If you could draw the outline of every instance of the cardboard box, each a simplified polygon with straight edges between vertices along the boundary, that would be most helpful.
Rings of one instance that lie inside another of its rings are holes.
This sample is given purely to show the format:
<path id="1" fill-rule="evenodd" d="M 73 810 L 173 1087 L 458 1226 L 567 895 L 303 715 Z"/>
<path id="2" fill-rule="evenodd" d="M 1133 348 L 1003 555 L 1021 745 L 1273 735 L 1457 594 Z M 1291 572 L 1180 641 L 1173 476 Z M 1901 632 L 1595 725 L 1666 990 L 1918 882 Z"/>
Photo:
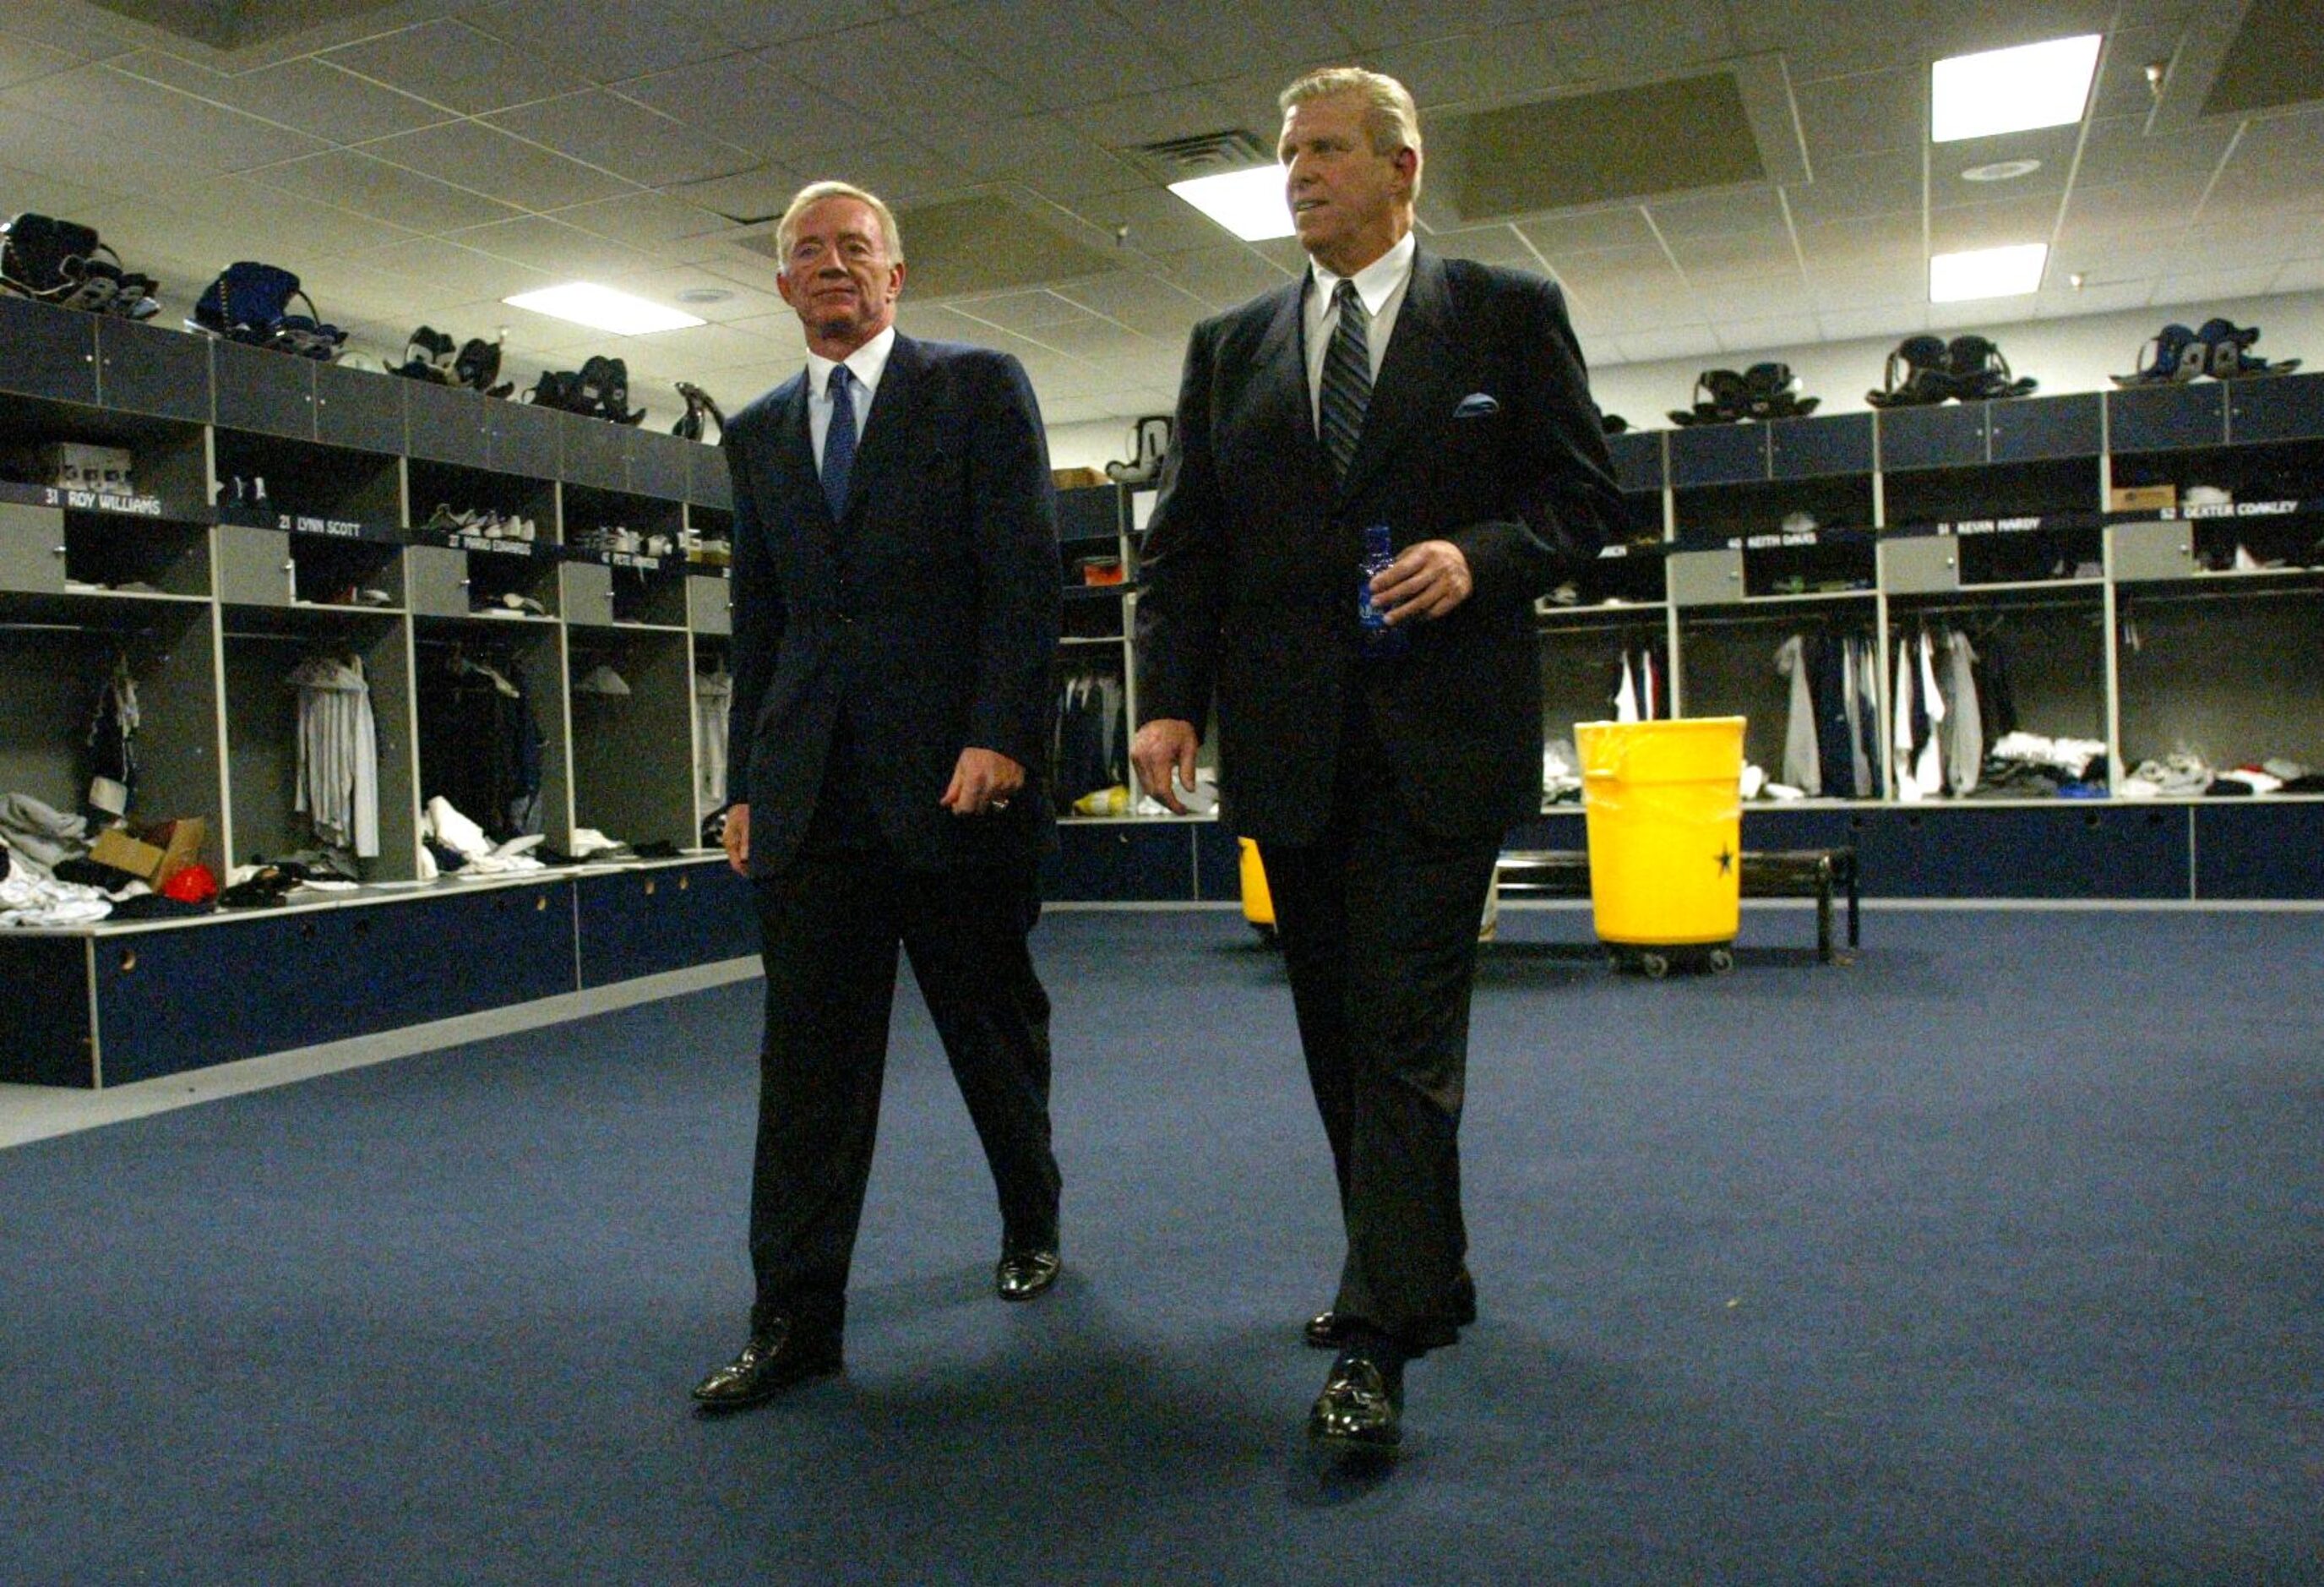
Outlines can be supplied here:
<path id="1" fill-rule="evenodd" d="M 91 844 L 89 858 L 142 879 L 158 890 L 180 870 L 198 861 L 208 826 L 202 818 L 183 818 L 148 826 L 134 835 L 118 827 L 102 831 Z"/>
<path id="2" fill-rule="evenodd" d="M 2177 506 L 2177 492 L 2174 484 L 2163 484 L 2152 485 L 2111 487 L 2108 494 L 2108 511 L 2119 512 L 2157 511 Z"/>
<path id="3" fill-rule="evenodd" d="M 1103 485 L 1111 483 L 1102 469 L 1091 466 L 1053 469 L 1053 481 L 1056 488 L 1065 489 Z"/>

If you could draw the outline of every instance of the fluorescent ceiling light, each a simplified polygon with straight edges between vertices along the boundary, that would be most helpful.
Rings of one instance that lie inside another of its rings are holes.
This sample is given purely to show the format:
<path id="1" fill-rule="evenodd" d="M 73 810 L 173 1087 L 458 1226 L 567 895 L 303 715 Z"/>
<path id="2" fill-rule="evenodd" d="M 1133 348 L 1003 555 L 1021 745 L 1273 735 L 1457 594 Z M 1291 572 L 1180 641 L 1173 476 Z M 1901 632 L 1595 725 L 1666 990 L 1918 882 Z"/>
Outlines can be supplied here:
<path id="1" fill-rule="evenodd" d="M 1944 143 L 2074 123 L 2080 119 L 2089 98 L 2100 44 L 2100 35 L 2090 34 L 1941 60 L 1932 64 L 1932 142 Z"/>
<path id="2" fill-rule="evenodd" d="M 617 335 L 635 336 L 704 325 L 702 318 L 594 283 L 571 282 L 504 298 L 506 304 Z"/>
<path id="3" fill-rule="evenodd" d="M 2048 252 L 2047 245 L 2031 244 L 1935 255 L 1930 261 L 1930 301 L 1946 302 L 2032 293 L 2039 288 Z"/>
<path id="4" fill-rule="evenodd" d="M 1271 164 L 1232 172 L 1185 180 L 1169 184 L 1170 190 L 1244 241 L 1261 241 L 1294 235 L 1296 230 L 1287 201 L 1285 172 L 1280 165 Z"/>

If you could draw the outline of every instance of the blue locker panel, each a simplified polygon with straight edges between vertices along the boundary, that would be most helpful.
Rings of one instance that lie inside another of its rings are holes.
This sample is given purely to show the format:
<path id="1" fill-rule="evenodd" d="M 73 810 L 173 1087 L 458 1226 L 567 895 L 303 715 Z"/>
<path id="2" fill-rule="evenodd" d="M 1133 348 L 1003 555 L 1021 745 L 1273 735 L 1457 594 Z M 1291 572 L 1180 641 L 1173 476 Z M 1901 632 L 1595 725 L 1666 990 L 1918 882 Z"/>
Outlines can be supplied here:
<path id="1" fill-rule="evenodd" d="M 1579 806 L 1551 812 L 1513 826 L 1503 837 L 1503 851 L 1540 851 L 1579 850 L 1586 848 L 1585 820 Z"/>
<path id="2" fill-rule="evenodd" d="M 220 428 L 309 440 L 315 434 L 314 398 L 316 364 L 311 359 L 220 340 L 211 348 L 216 421 Z"/>
<path id="3" fill-rule="evenodd" d="M 0 390 L 86 405 L 97 403 L 97 373 L 94 316 L 0 293 L 0 346 L 8 349 L 5 358 L 0 358 Z"/>
<path id="4" fill-rule="evenodd" d="M 1767 426 L 1757 422 L 1680 429 L 1668 433 L 1668 464 L 1672 484 L 1679 487 L 1765 481 L 1769 477 Z"/>
<path id="5" fill-rule="evenodd" d="M 212 416 L 210 347 L 207 338 L 111 317 L 97 318 L 98 383 L 104 405 L 115 410 L 208 423 Z M 401 446 L 400 432 L 391 450 Z"/>
<path id="6" fill-rule="evenodd" d="M 2226 387 L 2213 381 L 2190 384 L 2136 388 L 2114 392 L 2105 396 L 2108 416 L 2108 447 L 2114 454 L 2221 446 L 2226 442 Z"/>
<path id="7" fill-rule="evenodd" d="M 1768 425 L 1773 472 L 1775 478 L 1796 478 L 1840 475 L 1868 475 L 1874 468 L 1874 420 L 1868 412 L 1773 421 Z"/>
<path id="8" fill-rule="evenodd" d="M 1855 836 L 1864 894 L 1877 898 L 2184 899 L 2190 892 L 2186 814 L 2176 807 L 2094 808 L 2062 800 L 2057 809 L 2022 807 L 1888 809 L 1858 813 Z"/>
<path id="9" fill-rule="evenodd" d="M 631 429 L 632 453 L 629 488 L 633 493 L 659 500 L 674 502 L 683 500 L 687 493 L 690 452 L 699 444 L 671 435 L 652 430 Z"/>
<path id="10" fill-rule="evenodd" d="M 2324 374 L 2245 379 L 2232 383 L 2229 399 L 2229 425 L 2232 440 L 2241 443 L 2324 438 Z"/>
<path id="11" fill-rule="evenodd" d="M 543 481 L 558 478 L 559 470 L 561 416 L 556 411 L 511 401 L 488 401 L 485 411 L 487 464 L 493 471 Z"/>
<path id="12" fill-rule="evenodd" d="M 412 383 L 407 380 L 331 364 L 317 364 L 313 369 L 316 438 L 321 441 L 371 453 L 391 455 L 401 452 L 405 435 L 403 388 Z"/>
<path id="13" fill-rule="evenodd" d="M 733 504 L 731 471 L 722 447 L 697 446 L 689 456 L 688 500 L 694 503 L 731 511 Z"/>
<path id="14" fill-rule="evenodd" d="M 2194 865 L 2197 896 L 2206 899 L 2324 899 L 2324 803 L 2222 799 L 2194 807 Z"/>
<path id="15" fill-rule="evenodd" d="M 561 477 L 569 483 L 615 491 L 628 490 L 628 430 L 606 420 L 566 415 L 561 420 Z"/>
<path id="16" fill-rule="evenodd" d="M 405 394 L 408 453 L 413 457 L 476 468 L 486 467 L 486 421 L 488 400 L 473 392 L 407 382 Z"/>
<path id="17" fill-rule="evenodd" d="M 1240 901 L 1240 850 L 1231 828 L 1222 821 L 1209 821 L 1194 827 L 1195 898 L 1208 901 Z"/>
<path id="18" fill-rule="evenodd" d="M 760 954 L 761 946 L 751 884 L 735 875 L 723 859 L 693 864 L 583 877 L 576 880 L 581 984 L 595 986 Z"/>
<path id="19" fill-rule="evenodd" d="M 1996 401 L 1988 406 L 1991 456 L 1995 462 L 2098 456 L 2103 445 L 2103 400 L 2097 392 Z"/>
<path id="20" fill-rule="evenodd" d="M 570 888 L 546 882 L 369 907 L 274 910 L 180 929 L 108 935 L 97 941 L 97 992 L 105 1084 L 112 1084 L 524 1002 L 575 990 Z"/>
<path id="21" fill-rule="evenodd" d="M 1987 403 L 1883 410 L 1877 419 L 1879 466 L 1885 471 L 1981 465 L 1987 460 Z"/>
<path id="22" fill-rule="evenodd" d="M 5 1041 L 0 1041 L 0 1083 L 90 1088 L 95 1083 L 88 988 L 88 939 L 78 937 L 35 937 L 0 938 L 0 1005 L 7 1008 Z"/>
<path id="23" fill-rule="evenodd" d="M 1663 433 L 1659 432 L 1627 432 L 1608 437 L 1607 443 L 1618 482 L 1624 492 L 1659 492 L 1665 485 L 1665 470 L 1662 444 Z"/>
<path id="24" fill-rule="evenodd" d="M 1128 822 L 1064 823 L 1059 826 L 1059 848 L 1044 859 L 1041 895 L 1047 900 L 1124 902 L 1186 901 L 1195 899 L 1194 823 L 1158 820 L 1149 824 Z"/>
<path id="25" fill-rule="evenodd" d="M 1777 807 L 1746 806 L 1742 820 L 1742 839 L 1745 849 L 1754 851 L 1851 847 L 1857 844 L 1856 813 L 1840 809 L 1800 809 Z"/>

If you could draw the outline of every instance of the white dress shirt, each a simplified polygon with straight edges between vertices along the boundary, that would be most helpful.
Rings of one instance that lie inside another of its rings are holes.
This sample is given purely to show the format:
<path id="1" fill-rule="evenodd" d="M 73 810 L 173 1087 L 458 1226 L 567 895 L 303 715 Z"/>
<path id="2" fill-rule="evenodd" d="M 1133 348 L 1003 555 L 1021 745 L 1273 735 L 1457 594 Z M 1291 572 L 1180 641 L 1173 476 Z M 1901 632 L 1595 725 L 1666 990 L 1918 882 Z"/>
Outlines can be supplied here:
<path id="1" fill-rule="evenodd" d="M 1416 245 L 1415 235 L 1408 233 L 1393 248 L 1351 278 L 1370 317 L 1369 343 L 1370 374 L 1377 382 L 1408 282 Z M 1341 278 L 1311 259 L 1311 285 L 1303 303 L 1305 346 L 1312 418 L 1320 429 L 1320 397 L 1325 356 L 1339 318 L 1334 297 Z"/>
<path id="2" fill-rule="evenodd" d="M 853 383 L 849 388 L 853 401 L 859 447 L 864 435 L 879 383 L 893 346 L 897 331 L 891 324 L 842 361 L 832 361 L 810 351 L 807 355 L 808 412 L 811 443 L 816 469 L 820 471 L 833 411 L 828 389 L 831 371 L 843 361 L 849 369 Z"/>

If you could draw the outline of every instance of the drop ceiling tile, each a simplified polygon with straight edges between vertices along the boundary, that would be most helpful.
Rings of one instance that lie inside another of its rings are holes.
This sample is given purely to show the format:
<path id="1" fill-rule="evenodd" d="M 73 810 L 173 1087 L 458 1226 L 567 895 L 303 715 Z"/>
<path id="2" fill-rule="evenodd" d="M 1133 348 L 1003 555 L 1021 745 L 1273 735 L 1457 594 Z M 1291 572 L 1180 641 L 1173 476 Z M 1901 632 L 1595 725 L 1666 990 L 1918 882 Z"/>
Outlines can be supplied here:
<path id="1" fill-rule="evenodd" d="M 2037 295 L 2037 315 L 2043 318 L 2068 318 L 2140 308 L 2152 300 L 2155 282 L 2151 278 L 2108 284 L 2092 283 L 2081 288 L 2048 288 Z M 2123 366 L 2126 372 L 2132 361 L 2126 354 Z"/>
<path id="2" fill-rule="evenodd" d="M 12 0 L 4 30 L 9 34 L 69 55 L 83 62 L 124 55 L 152 42 L 155 32 L 97 7 L 69 0 Z"/>
<path id="3" fill-rule="evenodd" d="M 160 51 L 143 51 L 114 64 L 117 70 L 297 129 L 333 143 L 350 144 L 450 120 L 452 112 L 308 58 L 230 76 Z"/>
<path id="4" fill-rule="evenodd" d="M 630 183 L 480 122 L 464 120 L 366 144 L 366 152 L 394 164 L 478 192 L 521 209 L 537 211 L 564 208 L 633 190 Z"/>
<path id="5" fill-rule="evenodd" d="M 357 254 L 346 262 L 374 279 L 399 283 L 448 303 L 503 297 L 549 284 L 555 278 L 548 273 L 435 238 L 418 238 Z"/>
<path id="6" fill-rule="evenodd" d="M 120 195 L 99 189 L 30 171 L 0 166 L 0 190 L 9 209 L 17 212 L 27 210 L 80 220 L 83 224 L 98 225 L 90 216 L 100 208 L 126 205 L 131 213 L 153 211 L 154 207 L 136 200 L 124 200 Z"/>
<path id="7" fill-rule="evenodd" d="M 754 155 L 606 90 L 595 90 L 503 111 L 484 119 L 484 123 L 647 187 L 665 187 L 702 180 L 751 168 L 758 162 Z"/>
<path id="8" fill-rule="evenodd" d="M 1657 234 L 1648 223 L 1644 210 L 1634 204 L 1616 208 L 1526 219 L 1517 223 L 1516 227 L 1538 251 L 1554 260 L 1569 254 L 1615 248 L 1660 248 Z"/>
<path id="9" fill-rule="evenodd" d="M 658 263 L 610 277 L 608 284 L 685 310 L 712 322 L 743 324 L 779 316 L 791 318 L 791 311 L 775 292 L 761 290 L 708 270 L 692 266 L 670 266 Z M 677 294 L 691 290 L 725 292 L 724 299 L 700 303 L 680 302 Z"/>
<path id="10" fill-rule="evenodd" d="M 1180 86 L 1203 73 L 1191 73 L 1156 49 L 1146 32 L 1132 29 L 1099 0 L 1047 0 L 1031 6 L 1016 0 L 970 0 L 967 4 L 924 13 L 917 22 L 964 57 L 978 60 L 1015 87 L 1019 102 L 1055 109 L 1125 97 L 1144 89 Z"/>
<path id="11" fill-rule="evenodd" d="M 1927 86 L 1923 69 L 1899 68 L 1794 86 L 1794 93 L 1812 168 L 1829 161 L 1899 151 L 1917 151 L 1923 143 Z"/>
<path id="12" fill-rule="evenodd" d="M 586 87 L 585 79 L 552 63 L 521 42 L 512 45 L 460 22 L 447 19 L 431 22 L 329 51 L 320 58 L 323 61 L 466 115 L 477 115 Z"/>
<path id="13" fill-rule="evenodd" d="M 1448 34 L 1420 39 L 1381 51 L 1379 69 L 1405 82 L 1423 108 L 1449 104 L 1487 106 L 1539 97 L 1551 91 L 1598 80 L 1607 65 L 1592 32 L 1593 17 L 1559 16 L 1489 32 L 1464 28 Z"/>
<path id="14" fill-rule="evenodd" d="M 1486 263 L 1510 266 L 1541 272 L 1545 263 L 1519 228 L 1506 223 L 1434 234 L 1428 240 L 1430 247 L 1442 256 L 1469 259 Z"/>
<path id="15" fill-rule="evenodd" d="M 1912 261 L 1916 268 L 1923 252 L 1923 221 L 1919 214 L 1904 213 L 1859 217 L 1852 221 L 1796 228 L 1802 259 L 1811 280 L 1901 258 Z"/>
<path id="16" fill-rule="evenodd" d="M 1099 318 L 1084 307 L 1047 290 L 1034 290 L 953 300 L 947 306 L 958 313 L 1005 329 L 1035 336 L 1044 329 L 1069 325 L 1094 323 Z"/>
<path id="17" fill-rule="evenodd" d="M 1798 279 L 1802 268 L 1789 233 L 1778 230 L 1731 235 L 1674 238 L 1669 245 L 1680 268 L 1698 288 L 1727 282 L 1772 278 Z"/>
<path id="18" fill-rule="evenodd" d="M 118 140 L 88 136 L 85 128 L 14 107 L 0 95 L 0 156 L 16 163 L 37 164 L 39 174 L 52 180 L 125 197 L 166 199 L 223 173 L 217 168 L 177 159 Z"/>
<path id="19" fill-rule="evenodd" d="M 2076 185 L 2105 186 L 2170 177 L 2207 180 L 2227 156 L 2236 139 L 2236 128 L 2233 123 L 2202 123 L 2151 136 L 2146 134 L 2144 117 L 2093 122 L 2089 128 L 2076 173 Z"/>
<path id="20" fill-rule="evenodd" d="M 2150 238 L 2180 234 L 2190 225 L 2207 184 L 2200 178 L 2187 177 L 2112 187 L 2075 187 L 2067 199 L 2059 243 L 2089 244 L 2123 236 Z"/>
<path id="21" fill-rule="evenodd" d="M 1585 251 L 1551 253 L 1547 259 L 1563 281 L 1592 291 L 1647 291 L 1660 288 L 1678 291 L 1686 285 L 1661 247 L 1648 245 Z"/>
<path id="22" fill-rule="evenodd" d="M 1619 338 L 1620 346 L 1630 362 L 1646 362 L 1694 357 L 1720 352 L 1717 332 L 1707 319 L 1689 324 L 1668 324 L 1662 328 L 1629 332 Z"/>
<path id="23" fill-rule="evenodd" d="M 794 170 L 768 162 L 756 170 L 666 189 L 665 196 L 724 217 L 730 224 L 738 226 L 773 222 L 788 207 L 790 200 L 810 180 Z"/>
<path id="24" fill-rule="evenodd" d="M 937 130 L 924 141 L 945 150 L 973 181 L 1013 180 L 1071 208 L 1119 193 L 1154 188 L 1155 179 L 1127 158 L 1089 138 L 1054 116 L 1041 115 L 1003 123 L 971 124 Z"/>
<path id="25" fill-rule="evenodd" d="M 712 324 L 659 334 L 650 339 L 678 369 L 680 378 L 688 368 L 716 368 L 766 362 L 792 354 L 804 346 L 796 318 L 775 328 L 781 335 L 770 336 L 733 325 Z"/>
<path id="26" fill-rule="evenodd" d="M 2023 198 L 1931 210 L 1929 220 L 1929 247 L 1932 254 L 2050 242 L 2057 227 L 2061 200 L 2055 195 L 2036 195 Z"/>
<path id="27" fill-rule="evenodd" d="M 753 49 L 815 37 L 889 19 L 895 10 L 886 0 L 691 0 L 687 14 L 696 24 L 735 44 Z"/>
<path id="28" fill-rule="evenodd" d="M 650 255 L 554 219 L 540 217 L 525 217 L 445 234 L 445 241 L 535 269 L 558 280 L 603 280 L 621 273 L 652 266 L 656 263 Z"/>
<path id="29" fill-rule="evenodd" d="M 1747 53 L 1780 52 L 1795 85 L 1908 64 L 1918 56 L 1913 8 L 1898 5 L 1867 5 L 1859 0 L 1757 0 L 1731 8 L 1738 50 Z"/>
<path id="30" fill-rule="evenodd" d="M 87 63 L 85 56 L 60 50 L 7 32 L 0 32 L 0 88 L 65 71 Z"/>
<path id="31" fill-rule="evenodd" d="M 816 85 L 863 115 L 891 127 L 908 130 L 915 115 L 928 113 L 953 119 L 1008 119 L 1028 109 L 1018 93 L 979 62 L 994 52 L 994 40 L 983 40 L 967 55 L 954 49 L 913 21 L 896 19 L 835 35 L 815 51 Z"/>
<path id="32" fill-rule="evenodd" d="M 2282 265 L 2268 289 L 2273 292 L 2284 293 L 2324 291 L 2324 257 L 2291 261 Z"/>
<path id="33" fill-rule="evenodd" d="M 689 11 L 640 0 L 608 5 L 598 0 L 509 0 L 465 13 L 465 20 L 475 28 L 514 48 L 527 50 L 570 71 L 600 83 L 615 83 L 730 53 L 732 45 L 691 22 Z"/>
<path id="34" fill-rule="evenodd" d="M 276 258 L 295 268 L 297 259 L 323 260 L 410 239 L 414 230 L 278 189 L 252 176 L 225 177 L 188 191 L 171 202 L 177 212 L 215 216 L 229 226 L 244 228 L 250 240 L 245 246 L 254 257 Z"/>
<path id="35" fill-rule="evenodd" d="M 1681 239 L 1782 229 L 1786 223 L 1781 201 L 1771 186 L 1687 195 L 1655 199 L 1645 207 L 1655 229 L 1674 247 Z"/>
<path id="36" fill-rule="evenodd" d="M 1923 201 L 1922 161 L 1916 151 L 1817 162 L 1812 181 L 1784 186 L 1784 201 L 1795 226 L 1807 226 L 1920 208 Z"/>
<path id="37" fill-rule="evenodd" d="M 1052 326 L 1027 333 L 1028 338 L 1055 351 L 1102 365 L 1154 350 L 1157 338 L 1146 337 L 1109 321 L 1092 318 L 1076 323 Z M 1183 337 L 1167 339 L 1174 348 L 1183 346 Z"/>
<path id="38" fill-rule="evenodd" d="M 731 224 L 724 217 L 661 192 L 640 192 L 560 209 L 553 213 L 555 219 L 613 241 L 643 249 L 679 243 L 731 228 Z"/>
<path id="39" fill-rule="evenodd" d="M 1187 251 L 1161 257 L 1157 263 L 1173 283 L 1218 309 L 1237 305 L 1295 278 L 1246 248 L 1231 245 Z"/>
<path id="40" fill-rule="evenodd" d="M 1131 0 L 1118 9 L 1191 80 L 1201 81 L 1215 77 L 1217 62 L 1232 61 L 1240 69 L 1280 71 L 1286 79 L 1319 61 L 1348 59 L 1354 48 L 1351 38 L 1315 8 L 1289 5 L 1254 6 L 1246 0 L 1176 0 L 1167 5 L 1146 5 Z"/>
<path id="41" fill-rule="evenodd" d="M 689 126 L 701 128 L 725 143 L 794 162 L 806 156 L 834 152 L 894 135 L 885 122 L 862 114 L 784 69 L 784 51 L 739 54 L 625 82 L 620 92 Z"/>
<path id="42" fill-rule="evenodd" d="M 515 212 L 507 205 L 354 151 L 337 151 L 266 167 L 251 174 L 253 180 L 265 186 L 340 207 L 417 231 L 435 233 L 509 218 Z"/>
<path id="43" fill-rule="evenodd" d="M 0 90 L 0 102 L 78 128 L 83 138 L 95 134 L 132 152 L 185 151 L 193 161 L 220 171 L 245 169 L 322 150 L 324 142 L 153 83 L 135 78 L 110 66 L 90 66 L 39 78 Z"/>
<path id="44" fill-rule="evenodd" d="M 1930 306 L 1923 300 L 1916 304 L 1905 302 L 1823 310 L 1816 316 L 1823 341 L 1836 342 L 1877 337 L 1900 339 L 1907 336 L 1926 333 L 1931 323 Z M 1853 391 L 1844 395 L 1835 392 L 1832 406 L 1854 408 Z M 1868 377 L 1868 389 L 1879 389 L 1886 377 L 1884 370 L 1875 370 Z"/>
<path id="45" fill-rule="evenodd" d="M 1140 271 L 1093 276 L 1058 285 L 1055 292 L 1087 309 L 1151 337 L 1176 338 L 1182 343 L 1192 325 L 1211 312 L 1210 305 L 1164 277 Z"/>
<path id="46" fill-rule="evenodd" d="M 1840 312 L 1858 307 L 1927 303 L 1928 278 L 1925 265 L 1915 256 L 1878 265 L 1813 276 L 1808 285 L 1809 302 L 1819 315 Z"/>
<path id="47" fill-rule="evenodd" d="M 1148 188 L 1088 200 L 1078 208 L 1108 235 L 1120 235 L 1118 228 L 1128 227 L 1124 239 L 1129 246 L 1152 256 L 1213 247 L 1231 240 L 1231 235 L 1177 196 L 1159 188 Z"/>
<path id="48" fill-rule="evenodd" d="M 2076 161 L 2077 129 L 2069 127 L 2015 134 L 2007 139 L 1978 140 L 1936 149 L 1930 167 L 1929 202 L 1941 208 L 2023 200 L 2029 194 L 2056 195 L 2064 191 L 2070 174 L 2078 174 Z M 1998 181 L 1969 180 L 1963 173 L 2003 161 L 2038 160 L 2040 168 L 2024 175 Z"/>
<path id="49" fill-rule="evenodd" d="M 2155 103 L 2153 91 L 2145 78 L 2145 67 L 2150 63 L 2170 61 L 2186 31 L 2183 20 L 2172 25 L 2148 28 L 2116 26 L 2108 30 L 2089 109 L 2091 117 L 2130 116 L 2144 117 Z"/>

